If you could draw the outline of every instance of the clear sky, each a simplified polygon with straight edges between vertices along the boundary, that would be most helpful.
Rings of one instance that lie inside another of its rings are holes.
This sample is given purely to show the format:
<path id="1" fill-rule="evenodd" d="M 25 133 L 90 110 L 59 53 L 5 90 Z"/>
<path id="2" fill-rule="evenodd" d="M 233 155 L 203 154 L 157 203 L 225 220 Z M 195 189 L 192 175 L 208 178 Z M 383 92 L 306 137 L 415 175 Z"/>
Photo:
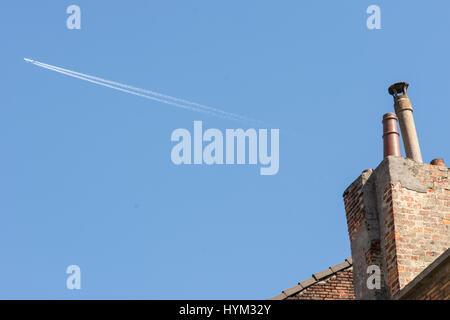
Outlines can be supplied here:
<path id="1" fill-rule="evenodd" d="M 1 70 L 0 85 L 0 298 L 255 299 L 266 299 L 351 255 L 342 196 L 342 192 L 365 168 L 375 168 L 382 159 L 382 114 L 393 111 L 393 102 L 386 89 L 396 81 L 408 81 L 424 162 L 440 157 L 450 162 L 449 134 L 450 116 L 450 41 L 450 1 L 209 1 L 205 0 L 151 1 L 8 1 L 0 1 Z M 277 175 L 261 176 L 256 165 L 174 165 L 170 159 L 172 131 L 180 127 L 193 131 L 193 120 L 202 120 L 204 128 L 248 128 L 245 124 L 176 108 L 71 78 L 24 62 L 24 57 L 179 97 L 264 121 L 280 131 L 280 167 Z M 73 264 L 81 267 L 81 290 L 66 289 L 66 267 Z M 366 28 L 367 7 L 373 3 L 381 7 L 381 31 Z M 66 8 L 73 3 L 81 7 L 81 30 L 68 30 Z"/>

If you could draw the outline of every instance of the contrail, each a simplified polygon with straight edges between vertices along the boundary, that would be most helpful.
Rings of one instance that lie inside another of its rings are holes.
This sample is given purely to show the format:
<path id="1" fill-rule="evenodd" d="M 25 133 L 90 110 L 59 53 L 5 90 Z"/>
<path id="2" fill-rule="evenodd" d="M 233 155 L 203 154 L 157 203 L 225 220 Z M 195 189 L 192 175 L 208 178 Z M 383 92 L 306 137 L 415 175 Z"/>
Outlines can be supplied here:
<path id="1" fill-rule="evenodd" d="M 160 99 L 150 96 L 136 92 L 111 85 L 94 80 L 90 79 L 67 72 L 59 70 L 50 67 L 40 66 L 42 67 L 59 73 L 67 75 L 72 77 L 90 82 L 96 84 L 123 92 L 131 94 L 156 101 L 171 105 L 185 109 L 198 112 L 208 113 L 212 114 L 212 113 L 205 110 L 187 106 L 173 102 Z"/>
<path id="2" fill-rule="evenodd" d="M 187 100 L 181 99 L 160 93 L 153 91 L 140 88 L 112 81 L 98 77 L 93 76 L 58 67 L 46 64 L 38 61 L 34 61 L 33 63 L 38 66 L 47 67 L 59 70 L 78 75 L 82 77 L 91 79 L 110 84 L 114 86 L 125 88 L 130 90 L 144 93 L 150 95 L 156 96 L 177 102 L 194 106 L 204 109 L 223 114 L 223 115 L 232 116 L 244 120 L 252 121 L 256 121 L 256 120 L 243 116 L 238 115 L 233 113 L 226 112 L 222 110 L 212 107 L 193 102 Z"/>
<path id="3" fill-rule="evenodd" d="M 167 95 L 153 91 L 140 88 L 116 82 L 70 70 L 26 58 L 24 58 L 25 61 L 40 67 L 86 81 L 123 92 L 131 94 L 152 100 L 192 111 L 204 113 L 236 121 L 249 122 L 262 124 L 261 121 L 253 119 L 233 113 L 228 112 L 212 107 Z"/>

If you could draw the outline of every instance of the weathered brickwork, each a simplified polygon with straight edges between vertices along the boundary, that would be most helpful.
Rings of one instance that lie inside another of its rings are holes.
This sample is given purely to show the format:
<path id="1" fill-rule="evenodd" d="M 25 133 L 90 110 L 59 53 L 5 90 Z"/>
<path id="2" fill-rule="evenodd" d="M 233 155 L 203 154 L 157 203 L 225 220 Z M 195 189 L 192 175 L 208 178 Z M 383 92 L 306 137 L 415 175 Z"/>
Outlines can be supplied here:
<path id="1" fill-rule="evenodd" d="M 294 295 L 287 297 L 286 300 L 355 300 L 353 282 L 353 272 L 352 268 L 344 270 L 338 272 L 323 280 L 318 282 L 303 290 Z"/>
<path id="2" fill-rule="evenodd" d="M 442 166 L 419 163 L 412 160 L 394 156 L 387 156 L 375 170 L 367 169 L 347 188 L 343 195 L 352 255 L 345 262 L 315 274 L 271 299 L 276 300 L 321 300 L 334 299 L 338 300 L 359 299 L 397 299 L 450 300 L 450 294 L 450 201 L 449 169 Z M 367 267 L 374 265 L 379 266 L 381 287 L 377 289 L 368 284 L 369 270 L 375 270 Z"/>
<path id="3" fill-rule="evenodd" d="M 398 298 L 402 300 L 450 300 L 450 251 L 449 249 L 423 271 L 401 291 Z"/>
<path id="4" fill-rule="evenodd" d="M 393 211 L 393 218 L 395 235 L 396 251 L 391 253 L 392 259 L 396 258 L 398 265 L 398 289 L 403 287 L 408 283 L 443 252 L 449 247 L 449 229 L 448 218 L 450 218 L 450 206 L 445 206 L 445 202 L 450 202 L 450 194 L 445 194 L 445 190 L 441 188 L 429 189 L 427 193 L 419 193 L 404 188 L 398 183 L 392 190 L 394 200 Z"/>
<path id="5" fill-rule="evenodd" d="M 408 169 L 410 176 L 422 185 L 425 189 L 410 189 L 395 181 L 390 185 L 384 199 L 383 205 L 388 211 L 385 222 L 386 234 L 386 253 L 390 292 L 393 296 L 414 278 L 448 248 L 450 241 L 449 225 L 448 221 L 450 217 L 450 191 L 447 168 L 425 164 L 418 164 L 411 161 Z"/>
<path id="6" fill-rule="evenodd" d="M 356 233 L 360 230 L 363 225 L 366 212 L 363 204 L 362 193 L 362 183 L 359 183 L 352 186 L 348 193 L 344 194 L 344 200 L 346 212 L 346 216 L 348 225 L 348 230 L 350 239 L 353 239 Z"/>
<path id="7" fill-rule="evenodd" d="M 385 190 L 382 204 L 384 213 L 386 213 L 384 221 L 384 252 L 385 266 L 387 273 L 389 294 L 392 296 L 400 289 L 398 274 L 399 268 L 397 258 L 397 250 L 396 246 L 398 237 L 396 239 L 396 230 L 398 230 L 398 225 L 397 228 L 394 224 L 394 214 L 392 192 L 392 187 L 390 184 Z M 399 234 L 397 231 L 397 235 Z"/>
<path id="8" fill-rule="evenodd" d="M 355 234 L 359 231 L 364 222 L 365 212 L 364 205 L 363 207 L 362 190 L 364 177 L 361 176 L 350 186 L 344 194 L 344 202 L 345 206 L 348 229 L 350 239 L 353 239 Z"/>
<path id="9" fill-rule="evenodd" d="M 343 262 L 329 267 L 328 269 L 312 274 L 312 277 L 300 282 L 296 285 L 290 288 L 283 290 L 282 293 L 270 298 L 270 300 L 355 300 L 353 280 L 353 265 L 352 258 L 348 258 Z"/>
<path id="10" fill-rule="evenodd" d="M 345 191 L 344 197 L 355 275 L 355 292 L 357 299 L 377 299 L 394 298 L 398 292 L 448 248 L 450 240 L 450 200 L 449 169 L 442 167 L 419 163 L 411 160 L 398 157 L 388 157 L 373 171 L 366 171 Z M 367 276 L 365 269 L 371 264 L 379 265 L 382 271 L 382 287 L 387 291 L 378 293 L 367 290 L 365 280 Z"/>
<path id="11" fill-rule="evenodd" d="M 424 289 L 414 297 L 411 297 L 410 300 L 450 300 L 450 281 L 447 273 L 447 278 L 441 278 L 439 282 L 435 283 L 431 283 L 427 286 L 422 288 Z"/>
<path id="12" fill-rule="evenodd" d="M 371 169 L 367 170 L 350 185 L 344 193 L 344 198 L 345 208 L 353 260 L 355 295 L 357 299 L 387 299 L 387 289 L 385 285 L 381 290 L 371 290 L 366 286 L 368 276 L 367 271 L 368 267 L 372 265 L 383 266 L 383 260 L 381 248 L 379 225 L 380 227 L 376 205 L 375 192 L 375 188 L 372 176 L 374 172 Z M 381 275 L 381 281 L 384 282 L 384 272 Z"/>

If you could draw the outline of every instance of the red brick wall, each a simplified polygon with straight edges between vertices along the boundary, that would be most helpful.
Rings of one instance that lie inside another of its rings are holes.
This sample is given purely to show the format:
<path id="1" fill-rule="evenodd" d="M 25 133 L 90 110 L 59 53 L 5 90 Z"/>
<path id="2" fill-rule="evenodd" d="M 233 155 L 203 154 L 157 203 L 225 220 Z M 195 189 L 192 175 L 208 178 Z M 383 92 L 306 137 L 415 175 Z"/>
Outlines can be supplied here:
<path id="1" fill-rule="evenodd" d="M 386 192 L 383 205 L 387 211 L 386 218 L 384 224 L 386 232 L 385 245 L 390 294 L 394 296 L 398 291 L 411 281 L 423 270 L 449 247 L 450 241 L 449 231 L 450 219 L 450 193 L 447 168 L 424 164 L 411 166 L 409 174 L 427 188 L 425 192 L 420 192 L 406 188 L 399 182 L 391 184 Z"/>
<path id="2" fill-rule="evenodd" d="M 448 250 L 438 258 L 401 291 L 398 298 L 401 300 L 450 300 L 450 251 Z"/>
<path id="3" fill-rule="evenodd" d="M 363 200 L 361 196 L 363 184 L 361 183 L 354 183 L 344 194 L 344 202 L 345 206 L 348 229 L 350 240 L 354 240 L 354 236 L 360 229 L 364 223 L 365 211 L 363 204 Z"/>
<path id="4" fill-rule="evenodd" d="M 384 263 L 381 247 L 378 214 L 376 206 L 377 201 L 376 196 L 374 179 L 372 178 L 373 170 L 367 170 L 348 187 L 343 196 L 344 200 L 353 261 L 355 295 L 356 299 L 383 299 L 387 298 L 387 285 L 382 286 L 382 290 L 370 290 L 367 286 L 368 275 L 367 270 L 370 265 L 378 265 L 381 270 Z M 381 280 L 384 284 L 384 274 L 382 271 L 381 276 Z"/>
<path id="5" fill-rule="evenodd" d="M 410 299 L 423 300 L 450 300 L 450 279 L 447 273 L 445 276 L 438 279 L 434 282 L 429 283 L 415 296 L 411 296 Z"/>
<path id="6" fill-rule="evenodd" d="M 352 268 L 349 268 L 338 272 L 323 280 L 316 283 L 296 294 L 287 298 L 287 300 L 353 300 L 355 299 L 353 283 L 353 272 Z"/>
<path id="7" fill-rule="evenodd" d="M 449 168 L 419 163 L 408 159 L 389 156 L 375 170 L 366 171 L 348 187 L 344 194 L 344 199 L 353 260 L 355 291 L 357 299 L 384 299 L 394 298 L 401 290 L 449 247 L 450 241 L 450 199 Z M 375 290 L 368 290 L 366 283 L 367 276 L 366 269 L 371 264 L 379 265 L 381 271 L 382 287 L 379 293 Z"/>

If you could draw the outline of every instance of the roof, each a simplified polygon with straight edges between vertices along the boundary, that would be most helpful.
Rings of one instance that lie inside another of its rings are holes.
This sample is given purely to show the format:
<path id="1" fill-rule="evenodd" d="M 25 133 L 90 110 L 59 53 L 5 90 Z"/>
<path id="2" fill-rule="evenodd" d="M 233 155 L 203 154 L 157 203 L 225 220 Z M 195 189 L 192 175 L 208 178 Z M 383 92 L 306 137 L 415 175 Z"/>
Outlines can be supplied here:
<path id="1" fill-rule="evenodd" d="M 282 291 L 282 293 L 271 298 L 268 300 L 283 300 L 291 296 L 299 293 L 319 282 L 329 278 L 339 272 L 349 268 L 353 266 L 352 257 L 345 259 L 345 261 L 339 264 L 332 266 L 325 270 L 312 274 L 312 277 L 303 281 L 299 282 L 296 286 L 290 288 Z"/>

